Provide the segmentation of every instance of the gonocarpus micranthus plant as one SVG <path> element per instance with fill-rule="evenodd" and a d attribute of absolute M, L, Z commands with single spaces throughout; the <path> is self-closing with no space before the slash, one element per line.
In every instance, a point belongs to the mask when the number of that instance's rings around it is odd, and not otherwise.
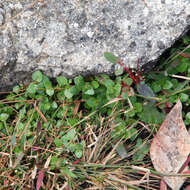
<path fill-rule="evenodd" d="M 124 71 L 126 71 L 129 75 L 129 76 L 137 86 L 137 90 L 139 94 L 145 97 L 149 97 L 150 98 L 149 101 L 153 103 L 155 103 L 155 100 L 153 99 L 151 99 L 151 97 L 155 97 L 155 95 L 150 87 L 144 82 L 144 78 L 142 77 L 140 68 L 139 67 L 139 59 L 138 59 L 136 75 L 135 73 L 134 75 L 131 68 L 127 68 L 122 62 L 121 60 L 111 53 L 110 52 L 106 52 L 105 51 L 104 56 L 109 62 L 116 64 L 116 63 L 123 67 Z"/>

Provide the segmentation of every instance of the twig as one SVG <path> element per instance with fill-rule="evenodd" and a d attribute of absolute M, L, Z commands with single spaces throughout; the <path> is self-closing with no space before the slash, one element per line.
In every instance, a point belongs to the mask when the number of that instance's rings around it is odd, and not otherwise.
<path fill-rule="evenodd" d="M 174 75 L 169 75 L 172 77 L 181 79 L 190 80 L 190 77 L 180 76 L 181 75 L 176 75 L 172 74 Z"/>

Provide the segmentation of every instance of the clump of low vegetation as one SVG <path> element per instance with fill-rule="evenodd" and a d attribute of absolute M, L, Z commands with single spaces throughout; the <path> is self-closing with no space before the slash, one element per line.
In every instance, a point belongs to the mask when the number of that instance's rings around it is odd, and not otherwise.
<path fill-rule="evenodd" d="M 123 68 L 115 72 L 115 77 L 111 77 L 107 75 L 94 76 L 86 78 L 78 76 L 73 79 L 68 79 L 63 76 L 56 77 L 56 85 L 49 78 L 39 71 L 34 72 L 32 76 L 33 81 L 28 86 L 18 85 L 14 87 L 12 92 L 1 94 L 0 105 L 0 189 L 98 189 L 124 189 L 126 186 L 129 189 L 158 189 L 162 174 L 155 171 L 152 165 L 149 155 L 149 149 L 152 138 L 158 130 L 164 118 L 179 98 L 183 104 L 183 118 L 187 128 L 190 124 L 190 113 L 188 108 L 190 103 L 189 93 L 190 89 L 189 81 L 190 77 L 190 39 L 186 35 L 179 46 L 170 50 L 170 57 L 162 59 L 156 70 L 144 75 L 144 79 L 146 83 L 152 90 L 155 95 L 154 99 L 155 103 L 150 105 L 148 100 L 152 98 L 138 94 L 136 85 L 130 75 L 124 72 Z M 121 158 L 117 148 L 122 144 L 126 151 L 125 158 Z"/>

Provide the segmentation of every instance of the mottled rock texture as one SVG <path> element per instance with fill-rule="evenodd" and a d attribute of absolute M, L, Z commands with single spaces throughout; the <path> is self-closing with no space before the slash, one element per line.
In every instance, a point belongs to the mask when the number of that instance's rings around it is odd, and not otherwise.
<path fill-rule="evenodd" d="M 68 77 L 72 77 L 79 74 L 88 75 L 92 75 L 100 73 L 112 73 L 115 67 L 106 61 L 103 56 L 104 51 L 110 51 L 122 58 L 126 64 L 135 67 L 139 57 L 142 65 L 154 61 L 186 31 L 187 31 L 190 24 L 190 0 L 0 0 L 0 85 L 1 89 L 8 86 L 28 81 L 33 71 L 39 69 L 51 77 L 55 77 L 62 74 Z"/>

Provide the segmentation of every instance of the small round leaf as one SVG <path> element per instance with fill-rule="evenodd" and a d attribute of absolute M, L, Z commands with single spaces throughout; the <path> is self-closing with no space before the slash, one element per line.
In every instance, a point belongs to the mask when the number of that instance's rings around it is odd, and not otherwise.
<path fill-rule="evenodd" d="M 173 83 L 172 83 L 168 80 L 166 80 L 164 86 L 163 84 L 163 89 L 166 89 L 167 90 L 172 88 L 173 87 Z"/>
<path fill-rule="evenodd" d="M 87 90 L 84 94 L 90 95 L 94 95 L 94 91 L 92 87 L 91 89 Z"/>
<path fill-rule="evenodd" d="M 92 85 L 94 89 L 97 89 L 99 87 L 99 83 L 98 82 L 94 80 L 93 82 L 92 80 Z"/>
<path fill-rule="evenodd" d="M 82 156 L 82 150 L 79 149 L 75 151 L 75 154 L 77 158 L 81 158 Z"/>
<path fill-rule="evenodd" d="M 35 94 L 37 89 L 37 85 L 33 83 L 30 83 L 26 90 L 29 94 Z"/>
<path fill-rule="evenodd" d="M 72 93 L 71 89 L 65 89 L 64 94 L 68 99 L 72 98 L 74 94 Z"/>
<path fill-rule="evenodd" d="M 1 113 L 0 116 L 0 121 L 6 121 L 8 119 L 9 115 L 5 113 Z"/>
<path fill-rule="evenodd" d="M 54 89 L 52 87 L 48 87 L 47 89 L 46 87 L 46 94 L 50 96 L 52 96 L 54 93 Z"/>
<path fill-rule="evenodd" d="M 19 93 L 20 89 L 21 88 L 17 85 L 13 87 L 13 92 L 17 94 Z"/>
<path fill-rule="evenodd" d="M 180 97 L 181 102 L 186 102 L 189 98 L 189 96 L 187 94 L 183 93 L 181 93 L 179 99 Z"/>
<path fill-rule="evenodd" d="M 39 71 L 35 71 L 32 76 L 32 78 L 34 81 L 41 82 L 43 77 L 43 74 Z"/>
<path fill-rule="evenodd" d="M 63 87 L 68 84 L 66 83 L 68 82 L 66 78 L 67 77 L 61 76 L 60 76 L 56 78 L 57 82 L 58 82 L 59 86 Z"/>

